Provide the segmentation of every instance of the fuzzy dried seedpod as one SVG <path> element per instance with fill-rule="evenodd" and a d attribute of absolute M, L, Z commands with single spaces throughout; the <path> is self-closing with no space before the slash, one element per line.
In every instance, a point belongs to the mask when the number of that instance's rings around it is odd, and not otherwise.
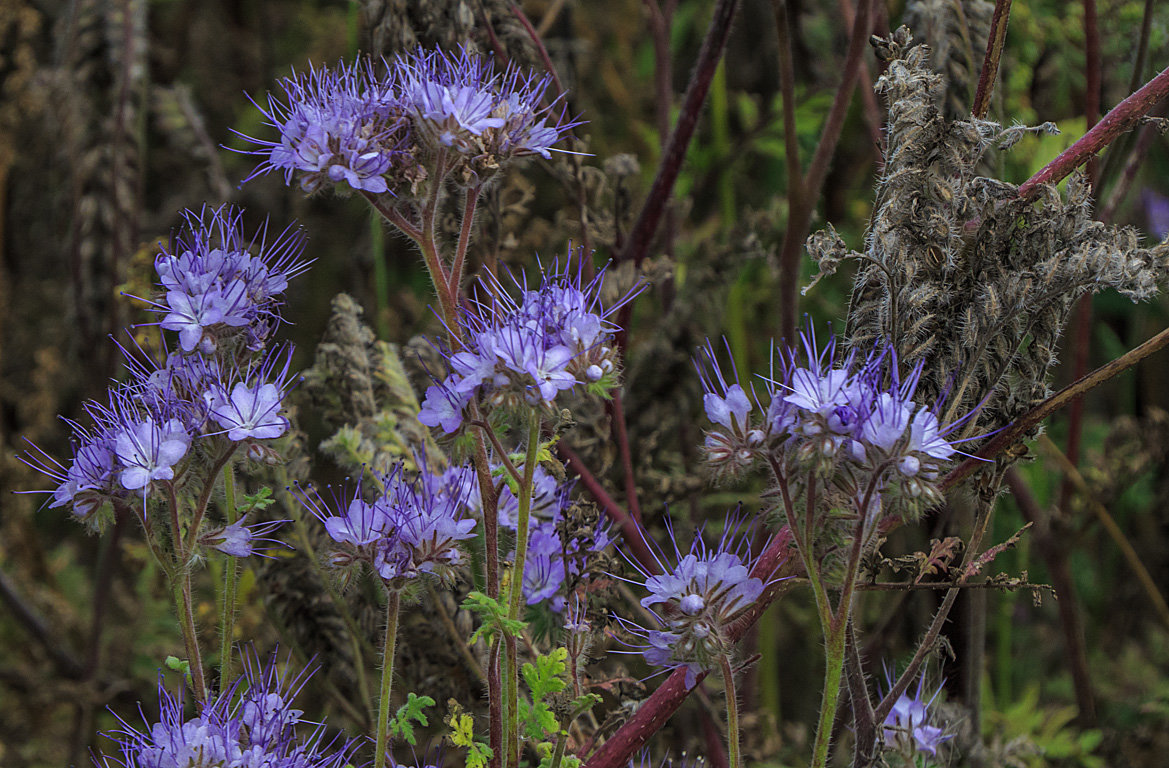
<path fill-rule="evenodd" d="M 321 448 L 346 470 L 359 471 L 363 465 L 374 472 L 385 473 L 399 460 L 412 465 L 415 450 L 425 450 L 430 467 L 441 470 L 447 460 L 435 447 L 429 431 L 417 419 L 419 404 L 395 345 L 376 340 L 371 329 L 362 322 L 362 309 L 352 297 L 340 293 L 332 302 L 332 315 L 322 341 L 317 349 L 314 365 L 305 375 L 306 388 L 328 427 L 335 431 L 332 437 L 322 443 Z"/>
<path fill-rule="evenodd" d="M 943 108 L 948 118 L 959 118 L 969 114 L 969 105 L 975 90 L 990 29 L 995 3 L 990 0 L 910 0 L 905 5 L 904 23 L 918 34 L 933 51 L 932 66 L 942 77 L 944 95 Z"/>
<path fill-rule="evenodd" d="M 1004 127 L 982 120 L 947 121 L 937 103 L 943 80 L 928 68 L 929 48 L 914 45 L 905 27 L 878 45 L 889 54 L 890 64 L 876 88 L 888 101 L 888 141 L 884 174 L 878 185 L 875 209 L 864 253 L 849 252 L 831 229 L 812 236 L 807 247 L 823 273 L 830 273 L 846 257 L 860 262 L 853 289 L 846 334 L 849 345 L 863 353 L 881 343 L 892 342 L 905 368 L 924 363 L 919 391 L 926 401 L 945 395 L 946 422 L 981 405 L 978 415 L 967 423 L 966 434 L 984 434 L 1010 422 L 1048 395 L 1047 374 L 1056 361 L 1056 346 L 1073 302 L 1081 295 L 1111 288 L 1135 300 L 1152 297 L 1169 269 L 1169 244 L 1143 248 L 1134 229 L 1109 227 L 1093 220 L 1089 186 L 1083 176 L 1073 176 L 1063 198 L 1053 185 L 1045 188 L 1037 201 L 1023 200 L 1013 184 L 976 175 L 975 168 L 991 147 L 1008 148 L 1030 131 L 1053 132 L 1054 125 Z"/>
<path fill-rule="evenodd" d="M 413 50 L 419 46 L 453 51 L 462 45 L 469 45 L 477 52 L 492 52 L 493 46 L 492 34 L 511 60 L 528 67 L 539 60 L 531 37 L 510 9 L 506 0 L 430 0 L 423 2 L 408 0 L 360 0 L 367 47 L 373 54 L 388 57 Z"/>

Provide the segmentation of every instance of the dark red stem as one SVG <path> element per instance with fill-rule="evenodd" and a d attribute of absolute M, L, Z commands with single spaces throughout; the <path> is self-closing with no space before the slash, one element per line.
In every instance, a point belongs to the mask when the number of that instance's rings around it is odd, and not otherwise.
<path fill-rule="evenodd" d="M 656 177 L 636 222 L 630 233 L 621 256 L 621 260 L 631 260 L 639 264 L 647 254 L 679 174 L 688 147 L 695 131 L 709 88 L 730 34 L 731 23 L 738 6 L 738 0 L 717 0 L 713 16 L 700 50 L 697 63 L 686 91 L 678 118 L 663 153 Z"/>
<path fill-rule="evenodd" d="M 1019 187 L 1019 197 L 1030 199 L 1037 195 L 1042 185 L 1057 183 L 1094 156 L 1122 133 L 1132 128 L 1169 93 L 1169 67 L 1115 107 L 1080 139 Z"/>
<path fill-rule="evenodd" d="M 989 110 L 990 101 L 997 75 L 1002 52 L 1004 47 L 1012 0 L 996 0 L 991 23 L 991 32 L 988 38 L 987 47 L 972 108 L 973 115 L 978 118 L 984 118 Z"/>
<path fill-rule="evenodd" d="M 576 474 L 585 488 L 619 529 L 638 563 L 650 574 L 656 574 L 659 570 L 655 556 L 650 551 L 644 531 L 636 521 L 612 499 L 597 479 L 588 469 L 582 460 L 562 439 L 556 447 L 571 472 Z"/>

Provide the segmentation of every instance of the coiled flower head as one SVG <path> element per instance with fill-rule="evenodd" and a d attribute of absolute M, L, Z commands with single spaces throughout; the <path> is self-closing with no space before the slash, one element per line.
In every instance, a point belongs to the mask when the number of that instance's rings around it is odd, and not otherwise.
<path fill-rule="evenodd" d="M 463 349 L 446 357 L 451 374 L 428 389 L 419 418 L 425 424 L 452 434 L 462 426 L 466 407 L 476 397 L 491 408 L 551 407 L 559 394 L 580 385 L 602 394 L 616 385 L 618 357 L 611 341 L 619 328 L 608 318 L 643 288 L 638 286 L 610 307 L 601 307 L 600 296 L 604 270 L 587 282 L 579 265 L 587 256 L 578 250 L 574 257 L 541 273 L 540 283 L 534 290 L 518 280 L 519 297 L 513 297 L 491 276 L 481 279 L 484 295 L 495 297 L 491 303 L 476 303 L 460 317 L 465 334 Z"/>
<path fill-rule="evenodd" d="M 650 594 L 640 601 L 659 622 L 659 627 L 643 627 L 624 619 L 618 619 L 629 633 L 645 642 L 638 649 L 649 664 L 668 668 L 683 667 L 687 670 L 687 686 L 694 686 L 698 673 L 715 668 L 733 649 L 727 633 L 733 621 L 755 602 L 764 590 L 765 580 L 751 574 L 756 562 L 749 552 L 749 531 L 743 531 L 739 521 L 732 515 L 728 519 L 718 544 L 713 547 L 707 546 L 699 531 L 684 556 L 678 547 L 671 527 L 670 532 L 676 563 L 671 566 L 658 557 L 659 574 L 651 574 L 634 560 L 628 560 L 643 578 L 639 581 Z"/>

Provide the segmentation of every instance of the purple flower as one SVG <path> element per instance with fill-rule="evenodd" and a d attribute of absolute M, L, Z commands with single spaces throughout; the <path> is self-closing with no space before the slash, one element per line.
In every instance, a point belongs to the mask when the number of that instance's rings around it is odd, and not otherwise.
<path fill-rule="evenodd" d="M 184 457 L 190 445 L 191 438 L 182 422 L 175 418 L 159 424 L 150 415 L 140 421 L 128 424 L 114 434 L 114 447 L 119 463 L 123 468 L 119 477 L 120 485 L 129 490 L 143 489 L 144 495 L 153 481 L 174 479 L 174 465 Z"/>
<path fill-rule="evenodd" d="M 427 426 L 440 426 L 448 434 L 462 427 L 464 409 L 476 395 L 491 407 L 514 407 L 533 404 L 551 407 L 559 394 L 580 385 L 606 391 L 615 384 L 617 353 L 611 341 L 618 329 L 608 318 L 643 288 L 640 284 L 612 306 L 602 307 L 599 297 L 604 270 L 589 282 L 584 280 L 581 265 L 585 253 L 577 251 L 575 268 L 570 257 L 562 270 L 559 264 L 541 274 L 541 283 L 531 291 L 523 281 L 515 281 L 521 296 L 511 297 L 501 283 L 489 275 L 483 279 L 484 295 L 494 296 L 492 304 L 476 304 L 462 313 L 464 348 L 447 356 L 451 372 L 442 382 L 428 390 L 419 419 Z"/>
<path fill-rule="evenodd" d="M 236 442 L 248 439 L 273 439 L 282 436 L 289 429 L 289 420 L 280 413 L 288 380 L 288 372 L 293 348 L 289 345 L 282 350 L 265 358 L 246 375 L 246 380 L 234 382 L 228 395 L 226 385 L 217 387 L 207 394 L 210 403 L 209 416 L 225 430 L 229 439 Z M 282 366 L 277 374 L 276 366 Z"/>
<path fill-rule="evenodd" d="M 408 124 L 405 120 L 394 75 L 379 78 L 370 59 L 363 59 L 350 66 L 340 62 L 335 69 L 315 69 L 280 80 L 284 100 L 268 95 L 267 108 L 257 105 L 269 125 L 281 133 L 277 142 L 236 134 L 259 146 L 252 152 L 264 160 L 246 180 L 274 170 L 283 172 L 286 184 L 290 184 L 294 174 L 299 174 L 302 189 L 313 193 L 327 184 L 346 184 L 354 190 L 377 194 L 389 191 L 386 175 L 392 172 L 399 161 L 407 159 Z"/>
<path fill-rule="evenodd" d="M 473 54 L 463 48 L 456 54 L 419 50 L 395 60 L 394 68 L 401 90 L 401 102 L 411 115 L 415 134 L 437 147 L 450 148 L 464 155 L 487 160 L 497 165 L 513 157 L 536 154 L 548 159 L 552 146 L 580 121 L 567 120 L 562 108 L 557 117 L 552 112 L 563 101 L 561 96 L 544 106 L 543 100 L 552 77 L 525 74 L 512 65 L 497 75 L 490 59 Z"/>
<path fill-rule="evenodd" d="M 1147 188 L 1142 191 L 1141 197 L 1144 205 L 1148 226 L 1148 231 L 1159 240 L 1164 240 L 1169 234 L 1169 198 L 1151 189 Z"/>
<path fill-rule="evenodd" d="M 309 675 L 303 673 L 289 680 L 277 672 L 274 657 L 264 664 L 246 654 L 244 677 L 192 716 L 187 715 L 183 696 L 171 694 L 159 679 L 159 720 L 139 730 L 123 720 L 121 729 L 107 734 L 118 746 L 121 757 L 100 756 L 104 768 L 192 768 L 197 765 L 229 768 L 340 768 L 348 763 L 353 754 L 356 743 L 327 737 L 324 725 L 303 722 L 301 710 L 292 709 L 291 702 Z"/>
<path fill-rule="evenodd" d="M 704 392 L 704 408 L 709 419 L 719 427 L 705 433 L 704 445 L 708 462 L 717 473 L 734 477 L 749 468 L 765 446 L 769 431 L 767 425 L 755 426 L 751 424 L 752 401 L 738 381 L 738 373 L 732 364 L 730 377 L 724 376 L 712 344 L 708 341 L 695 363 Z M 726 343 L 728 355 L 730 350 Z"/>
<path fill-rule="evenodd" d="M 269 243 L 266 227 L 249 240 L 243 235 L 242 210 L 231 206 L 223 207 L 184 212 L 185 224 L 169 249 L 163 249 L 154 262 L 164 294 L 162 302 L 151 302 L 164 317 L 159 324 L 163 329 L 178 332 L 181 349 L 185 352 L 214 349 L 219 335 L 227 335 L 234 329 L 245 329 L 249 348 L 262 346 L 279 321 L 279 295 L 285 291 L 289 280 L 306 270 L 308 263 L 300 258 L 305 240 L 302 232 L 290 226 Z"/>
<path fill-rule="evenodd" d="M 387 582 L 416 578 L 423 573 L 440 573 L 460 564 L 462 557 L 458 542 L 474 537 L 475 520 L 465 516 L 471 485 L 463 481 L 465 474 L 459 473 L 457 485 L 447 486 L 442 478 L 457 477 L 449 472 L 439 477 L 430 475 L 419 458 L 420 473 L 410 478 L 400 463 L 378 481 L 382 490 L 373 501 L 365 501 L 360 484 L 354 493 L 337 500 L 345 512 L 334 514 L 314 496 L 301 491 L 301 497 L 310 509 L 325 525 L 330 536 L 340 545 L 333 558 L 334 564 L 343 565 L 358 561 L 367 563 Z"/>
<path fill-rule="evenodd" d="M 266 538 L 266 534 L 270 533 L 288 521 L 282 520 L 247 525 L 244 517 L 234 523 L 202 534 L 199 538 L 200 543 L 234 557 L 245 557 L 263 552 L 256 543 L 265 542 L 283 544 L 277 540 Z"/>
<path fill-rule="evenodd" d="M 944 733 L 944 729 L 931 724 L 931 715 L 929 709 L 941 691 L 941 684 L 927 702 L 923 697 L 924 678 L 919 679 L 916 693 L 912 697 L 906 692 L 901 694 L 883 724 L 883 736 L 886 747 L 893 749 L 903 746 L 912 746 L 915 751 L 923 752 L 936 757 L 939 745 L 953 737 Z"/>
<path fill-rule="evenodd" d="M 645 644 L 637 647 L 648 663 L 657 666 L 687 668 L 687 686 L 695 685 L 697 673 L 714 668 L 732 648 L 726 633 L 731 623 L 759 597 L 765 586 L 763 579 L 750 575 L 756 564 L 749 551 L 749 532 L 742 531 L 738 521 L 729 516 L 719 543 L 712 548 L 706 545 L 700 534 L 696 534 L 686 555 L 682 555 L 674 541 L 674 552 L 678 564 L 670 567 L 658 556 L 659 574 L 651 574 L 634 560 L 627 560 L 642 575 L 642 584 L 650 594 L 640 601 L 658 620 L 659 627 L 643 627 L 627 620 L 620 620 L 624 627 Z"/>

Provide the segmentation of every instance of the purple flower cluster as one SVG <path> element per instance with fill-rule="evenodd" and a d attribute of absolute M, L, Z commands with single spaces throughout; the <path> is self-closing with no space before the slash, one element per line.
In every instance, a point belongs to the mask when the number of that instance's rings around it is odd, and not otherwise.
<path fill-rule="evenodd" d="M 551 75 L 538 77 L 510 65 L 503 73 L 496 73 L 491 60 L 460 49 L 458 54 L 449 55 L 439 51 L 419 51 L 395 61 L 395 67 L 400 75 L 402 102 L 413 116 L 415 132 L 421 142 L 429 142 L 435 147 L 453 148 L 463 155 L 485 161 L 499 163 L 513 157 L 536 154 L 549 159 L 551 149 L 576 122 L 567 121 L 562 110 L 558 118 L 552 118 L 552 109 L 562 98 L 554 99 L 551 104 L 543 105 Z"/>
<path fill-rule="evenodd" d="M 180 350 L 169 351 L 164 339 L 155 354 L 136 344 L 121 347 L 125 360 L 126 381 L 111 385 L 105 402 L 91 401 L 82 405 L 91 427 L 67 420 L 73 430 L 73 459 L 65 466 L 35 447 L 25 461 L 57 481 L 50 507 L 72 506 L 75 516 L 88 521 L 108 502 L 123 502 L 137 496 L 143 503 L 157 484 L 189 482 L 183 470 L 191 456 L 221 450 L 204 444 L 243 443 L 249 455 L 266 455 L 256 442 L 278 438 L 287 432 L 290 424 L 280 411 L 288 386 L 292 348 L 288 346 L 264 353 L 263 346 L 278 322 L 278 296 L 306 265 L 298 258 L 301 240 L 287 231 L 269 247 L 261 237 L 256 255 L 250 253 L 239 232 L 240 211 L 226 207 L 198 213 L 186 212 L 187 227 L 175 238 L 176 247 L 155 259 L 163 300 L 155 304 L 165 315 L 161 328 L 178 332 Z M 271 527 L 253 529 L 239 523 L 204 542 L 229 554 L 247 554 Z M 202 308 L 180 322 L 178 315 L 196 305 Z"/>
<path fill-rule="evenodd" d="M 580 385 L 605 393 L 616 383 L 618 357 L 612 339 L 619 328 L 608 318 L 642 289 L 637 287 L 611 307 L 601 307 L 600 296 L 604 269 L 586 283 L 579 266 L 587 256 L 578 250 L 575 258 L 567 258 L 563 269 L 556 263 L 550 271 L 542 271 L 540 284 L 533 290 L 518 282 L 520 297 L 514 298 L 491 276 L 482 279 L 484 295 L 494 297 L 491 303 L 476 303 L 462 313 L 463 349 L 447 356 L 451 372 L 443 381 L 428 388 L 419 419 L 425 424 L 452 434 L 464 424 L 466 408 L 476 396 L 489 407 L 513 408 L 533 405 L 550 407 L 559 394 Z"/>
<path fill-rule="evenodd" d="M 242 209 L 222 205 L 215 209 L 185 212 L 186 225 L 176 237 L 170 249 L 164 248 L 154 262 L 162 291 L 162 302 L 152 302 L 163 316 L 160 324 L 163 329 L 178 332 L 181 350 L 188 353 L 198 349 L 208 355 L 226 338 L 243 331 L 248 349 L 261 348 L 279 323 L 279 297 L 287 288 L 289 280 L 307 269 L 308 263 L 300 258 L 306 240 L 301 230 L 290 226 L 269 244 L 265 230 L 249 241 L 243 236 Z"/>
<path fill-rule="evenodd" d="M 944 733 L 944 729 L 930 724 L 931 716 L 929 709 L 941 691 L 941 685 L 927 701 L 923 696 L 924 677 L 919 682 L 915 693 L 912 697 L 906 692 L 901 694 L 883 724 L 883 738 L 886 747 L 890 749 L 912 747 L 912 751 L 923 752 L 935 757 L 941 744 L 953 737 Z"/>
<path fill-rule="evenodd" d="M 734 375 L 725 378 L 708 343 L 700 369 L 706 413 L 716 427 L 706 433 L 705 446 L 708 462 L 719 474 L 736 475 L 768 456 L 785 468 L 824 468 L 847 465 L 882 478 L 892 478 L 909 498 L 931 497 L 941 467 L 958 452 L 948 437 L 960 423 L 941 425 L 934 405 L 916 403 L 915 398 L 921 365 L 902 378 L 892 349 L 881 349 L 862 360 L 852 352 L 837 366 L 835 338 L 821 349 L 812 333 L 804 332 L 799 348 L 778 350 L 778 365 L 773 364 L 770 377 L 765 377 L 766 406 L 753 390 L 749 397 Z"/>
<path fill-rule="evenodd" d="M 460 564 L 463 558 L 458 542 L 474 537 L 475 519 L 464 516 L 469 504 L 466 485 L 454 486 L 447 481 L 447 475 L 431 475 L 425 468 L 415 477 L 408 476 L 400 463 L 378 481 L 382 490 L 373 501 L 365 501 L 360 483 L 354 493 L 339 500 L 336 509 L 331 509 L 309 494 L 301 494 L 306 504 L 324 524 L 328 533 L 338 546 L 333 558 L 334 565 L 345 566 L 357 562 L 367 562 L 387 583 L 397 584 L 425 573 L 442 573 Z"/>
<path fill-rule="evenodd" d="M 408 126 L 397 96 L 394 77 L 383 79 L 377 76 L 371 61 L 366 60 L 350 66 L 340 62 L 335 70 L 310 68 L 307 73 L 280 80 L 286 101 L 268 95 L 268 108 L 260 107 L 269 124 L 280 131 L 280 140 L 275 142 L 243 136 L 261 147 L 254 153 L 266 157 L 249 178 L 273 170 L 283 171 L 286 185 L 298 173 L 302 190 L 313 192 L 328 184 L 346 183 L 355 190 L 377 193 L 388 191 L 386 174 L 407 159 L 406 146 Z"/>
<path fill-rule="evenodd" d="M 224 768 L 338 768 L 347 765 L 353 754 L 355 742 L 326 738 L 324 725 L 302 721 L 302 711 L 292 708 L 292 701 L 307 678 L 304 673 L 288 681 L 276 671 L 274 661 L 262 666 L 252 658 L 246 665 L 244 678 L 190 718 L 185 711 L 183 697 L 171 693 L 159 682 L 159 721 L 140 731 L 122 720 L 122 730 L 106 734 L 119 745 L 120 757 L 100 756 L 104 768 L 190 768 L 194 766 L 214 766 Z"/>
<path fill-rule="evenodd" d="M 658 620 L 659 627 L 643 627 L 627 620 L 619 619 L 629 632 L 645 642 L 637 648 L 649 664 L 669 668 L 684 667 L 687 671 L 687 686 L 693 686 L 699 673 L 718 666 L 720 659 L 730 653 L 733 647 L 726 634 L 730 624 L 760 596 L 765 586 L 764 581 L 751 575 L 755 562 L 749 551 L 749 535 L 741 530 L 738 522 L 729 517 L 719 544 L 710 548 L 697 533 L 687 554 L 682 556 L 671 529 L 676 565 L 669 566 L 658 556 L 659 574 L 651 574 L 634 560 L 628 561 L 643 577 L 642 585 L 650 594 L 640 601 Z"/>
<path fill-rule="evenodd" d="M 281 132 L 278 142 L 240 136 L 260 146 L 253 152 L 264 158 L 252 176 L 278 169 L 289 184 L 296 173 L 303 189 L 311 193 L 329 184 L 343 185 L 367 193 L 407 194 L 424 178 L 444 175 L 462 162 L 465 175 L 484 180 L 510 159 L 535 154 L 549 158 L 551 149 L 577 123 L 566 118 L 563 110 L 553 113 L 561 98 L 544 103 L 551 76 L 538 77 L 512 66 L 498 73 L 491 60 L 461 49 L 457 55 L 420 49 L 377 67 L 370 59 L 332 69 L 316 69 L 281 80 L 284 99 L 268 96 L 267 107 L 260 107 L 267 123 Z"/>

